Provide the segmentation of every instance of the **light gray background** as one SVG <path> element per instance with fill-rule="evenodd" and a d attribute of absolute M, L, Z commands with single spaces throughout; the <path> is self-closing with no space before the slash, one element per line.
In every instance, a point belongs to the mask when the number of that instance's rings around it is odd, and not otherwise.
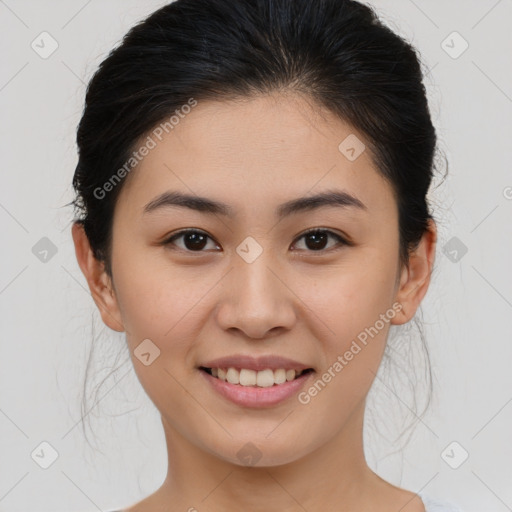
<path fill-rule="evenodd" d="M 1 341 L 0 376 L 0 511 L 60 512 L 106 510 L 134 503 L 157 489 L 165 476 L 166 458 L 163 434 L 157 411 L 145 395 L 127 361 L 104 385 L 88 415 L 102 453 L 88 448 L 80 425 L 83 377 L 94 329 L 98 351 L 92 372 L 96 383 L 124 361 L 115 359 L 124 338 L 103 327 L 75 259 L 70 233 L 71 209 L 62 207 L 73 198 L 70 184 L 76 162 L 75 133 L 82 109 L 86 83 L 99 63 L 134 23 L 167 2 L 152 0 L 28 1 L 0 0 L 0 39 L 3 51 L 0 70 L 1 144 L 0 218 L 2 242 L 0 273 Z M 426 81 L 433 115 L 442 147 L 449 159 L 449 178 L 431 194 L 440 234 L 434 279 L 422 307 L 435 376 L 436 396 L 429 414 L 421 420 L 404 451 L 390 456 L 375 439 L 368 440 L 368 461 L 381 475 L 398 485 L 457 503 L 467 512 L 512 510 L 512 342 L 511 338 L 512 300 L 512 241 L 510 223 L 512 216 L 512 30 L 512 0 L 373 1 L 385 21 L 416 45 L 431 72 Z M 43 60 L 30 45 L 45 30 L 59 43 L 56 52 Z M 30 455 L 46 441 L 58 452 L 58 459 L 47 469 L 42 469 Z M 470 45 L 457 59 L 447 54 L 441 43 L 456 30 Z M 45 236 L 56 246 L 57 253 L 43 263 L 31 250 Z M 455 237 L 468 251 L 457 263 L 444 254 L 444 248 Z M 470 457 L 457 469 L 452 469 L 440 455 L 452 441 L 459 443 L 450 454 L 452 465 L 466 449 Z M 457 52 L 462 41 L 452 38 L 446 42 Z"/>

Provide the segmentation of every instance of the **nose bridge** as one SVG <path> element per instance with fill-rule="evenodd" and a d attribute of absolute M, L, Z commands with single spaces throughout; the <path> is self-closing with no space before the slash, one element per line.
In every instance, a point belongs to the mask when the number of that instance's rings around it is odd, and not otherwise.
<path fill-rule="evenodd" d="M 238 284 L 237 289 L 240 289 L 240 300 L 245 298 L 261 300 L 265 299 L 263 302 L 267 304 L 276 299 L 276 294 L 280 294 L 283 290 L 278 290 L 275 273 L 278 272 L 275 258 L 271 256 L 270 250 L 265 250 L 254 259 L 249 261 L 244 259 L 243 257 L 239 257 L 235 265 L 235 272 Z M 239 288 L 246 288 L 244 290 Z"/>
<path fill-rule="evenodd" d="M 286 278 L 279 276 L 282 268 L 270 249 L 266 249 L 253 238 L 247 237 L 236 249 L 236 254 L 233 255 L 233 269 L 228 276 L 229 284 L 223 297 L 218 319 L 224 329 L 236 328 L 255 338 L 262 337 L 269 331 L 278 327 L 290 328 L 295 317 L 292 299 L 293 295 L 284 283 Z"/>

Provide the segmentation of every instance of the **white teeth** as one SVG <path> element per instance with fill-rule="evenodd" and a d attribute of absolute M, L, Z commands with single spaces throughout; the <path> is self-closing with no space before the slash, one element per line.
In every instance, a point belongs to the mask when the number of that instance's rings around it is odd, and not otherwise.
<path fill-rule="evenodd" d="M 257 372 L 256 384 L 260 387 L 269 387 L 274 385 L 274 372 L 270 369 L 269 369 Z M 295 375 L 295 370 L 294 373 Z"/>
<path fill-rule="evenodd" d="M 274 380 L 275 384 L 281 384 L 285 382 L 286 382 L 286 371 L 283 369 L 279 369 L 274 371 Z"/>
<path fill-rule="evenodd" d="M 228 383 L 235 384 L 239 384 L 241 376 L 239 372 L 235 369 L 230 367 L 227 371 L 226 375 L 226 379 Z"/>
<path fill-rule="evenodd" d="M 260 371 L 245 369 L 238 370 L 231 367 L 226 369 L 220 368 L 211 368 L 211 374 L 223 381 L 227 381 L 231 384 L 238 384 L 243 386 L 252 387 L 256 386 L 261 387 L 270 387 L 274 385 L 278 385 L 293 380 L 298 376 L 302 374 L 302 370 L 297 371 L 293 369 L 279 369 L 275 370 L 267 369 Z"/>
<path fill-rule="evenodd" d="M 291 369 L 293 370 L 287 370 L 286 373 L 286 379 L 287 381 L 291 381 L 294 380 L 295 376 L 295 370 Z"/>
<path fill-rule="evenodd" d="M 245 369 L 243 369 L 239 372 L 235 369 L 231 368 L 229 369 L 235 371 L 233 372 L 239 373 L 239 380 L 240 385 L 245 386 L 255 386 L 257 382 L 257 372 L 253 370 Z"/>

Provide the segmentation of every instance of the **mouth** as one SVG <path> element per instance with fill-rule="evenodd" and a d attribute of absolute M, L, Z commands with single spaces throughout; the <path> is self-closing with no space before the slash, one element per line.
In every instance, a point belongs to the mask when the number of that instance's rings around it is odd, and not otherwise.
<path fill-rule="evenodd" d="M 259 371 L 245 368 L 223 367 L 214 367 L 212 368 L 200 366 L 199 369 L 214 378 L 232 385 L 243 387 L 247 387 L 266 388 L 279 386 L 293 381 L 313 372 L 313 368 L 299 369 L 291 369 L 279 368 L 275 369 L 267 368 Z"/>
<path fill-rule="evenodd" d="M 316 372 L 315 368 L 296 360 L 276 354 L 260 355 L 256 357 L 246 354 L 234 354 L 211 360 L 202 361 L 196 368 L 207 386 L 218 396 L 239 406 L 247 408 L 268 408 L 286 404 L 310 382 Z"/>

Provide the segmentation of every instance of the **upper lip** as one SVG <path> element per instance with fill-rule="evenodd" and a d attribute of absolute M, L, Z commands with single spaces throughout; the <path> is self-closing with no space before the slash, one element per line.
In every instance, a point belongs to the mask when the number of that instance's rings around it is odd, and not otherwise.
<path fill-rule="evenodd" d="M 311 366 L 291 359 L 275 355 L 266 355 L 257 357 L 253 357 L 248 355 L 234 355 L 232 356 L 227 356 L 208 361 L 200 365 L 200 367 L 213 368 L 236 368 L 249 369 L 257 371 L 261 371 L 267 369 L 277 370 L 278 369 L 286 369 L 305 370 L 311 368 Z"/>

